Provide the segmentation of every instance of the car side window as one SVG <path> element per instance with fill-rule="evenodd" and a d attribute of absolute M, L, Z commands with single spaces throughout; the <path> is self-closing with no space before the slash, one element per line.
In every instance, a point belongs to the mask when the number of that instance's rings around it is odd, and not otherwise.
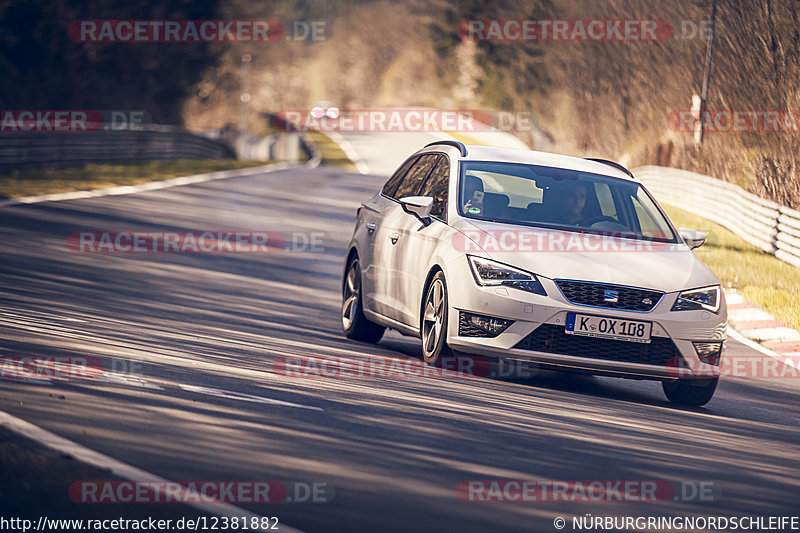
<path fill-rule="evenodd" d="M 419 158 L 411 157 L 396 171 L 383 187 L 382 192 L 386 196 L 397 199 L 396 193 L 398 188 L 412 166 Z"/>
<path fill-rule="evenodd" d="M 427 154 L 419 157 L 400 184 L 393 197 L 398 200 L 407 197 L 418 195 L 426 178 L 436 163 L 438 156 L 437 154 Z"/>
<path fill-rule="evenodd" d="M 444 155 L 440 155 L 438 160 L 418 194 L 421 196 L 432 196 L 434 200 L 431 211 L 431 215 L 440 219 L 446 221 L 449 175 L 450 166 L 448 157 Z"/>
<path fill-rule="evenodd" d="M 652 213 L 659 213 L 658 209 L 650 198 L 641 187 L 636 187 L 636 196 L 631 196 L 639 228 L 643 235 L 654 238 L 669 239 L 673 238 L 674 236 L 665 219 L 658 220 L 653 217 Z"/>

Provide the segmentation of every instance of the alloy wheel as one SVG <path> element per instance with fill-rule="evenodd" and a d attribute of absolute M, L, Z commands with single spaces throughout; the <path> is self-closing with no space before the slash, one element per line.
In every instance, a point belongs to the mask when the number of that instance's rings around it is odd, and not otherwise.
<path fill-rule="evenodd" d="M 431 356 L 435 351 L 445 330 L 444 323 L 446 316 L 446 305 L 444 284 L 441 279 L 435 279 L 430 286 L 426 299 L 423 316 L 422 327 L 422 334 L 423 346 L 426 357 Z"/>

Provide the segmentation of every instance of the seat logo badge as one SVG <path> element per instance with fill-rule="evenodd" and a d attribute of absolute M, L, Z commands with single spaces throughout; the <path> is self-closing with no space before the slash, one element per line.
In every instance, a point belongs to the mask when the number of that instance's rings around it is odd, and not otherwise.
<path fill-rule="evenodd" d="M 652 300 L 649 298 L 644 298 L 641 303 L 648 306 L 653 304 Z"/>
<path fill-rule="evenodd" d="M 619 292 L 615 290 L 604 290 L 604 296 L 603 301 L 607 303 L 616 303 L 618 302 Z"/>

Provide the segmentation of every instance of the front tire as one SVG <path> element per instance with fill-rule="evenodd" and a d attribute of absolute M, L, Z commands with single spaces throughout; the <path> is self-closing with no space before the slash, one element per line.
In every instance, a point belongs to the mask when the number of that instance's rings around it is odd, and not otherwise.
<path fill-rule="evenodd" d="M 343 291 L 342 310 L 341 314 L 343 331 L 346 337 L 355 340 L 375 344 L 382 338 L 386 328 L 368 320 L 363 312 L 361 288 L 361 275 L 359 258 L 355 255 L 349 262 L 343 282 Z"/>
<path fill-rule="evenodd" d="M 442 359 L 452 353 L 446 343 L 448 318 L 448 297 L 444 274 L 440 271 L 435 274 L 426 291 L 422 306 L 421 331 L 423 357 L 426 363 L 433 366 L 441 364 Z"/>
<path fill-rule="evenodd" d="M 667 398 L 671 402 L 683 405 L 696 407 L 704 405 L 710 401 L 714 394 L 718 381 L 718 377 L 711 380 L 704 380 L 700 382 L 694 382 L 687 380 L 679 380 L 672 382 L 662 382 L 662 387 Z"/>

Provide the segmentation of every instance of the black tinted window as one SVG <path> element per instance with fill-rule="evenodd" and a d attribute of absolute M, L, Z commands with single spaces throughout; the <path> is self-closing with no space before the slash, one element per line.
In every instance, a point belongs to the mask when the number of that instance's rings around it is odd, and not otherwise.
<path fill-rule="evenodd" d="M 441 155 L 435 165 L 419 193 L 420 196 L 430 196 L 434 198 L 434 202 L 432 206 L 431 215 L 435 216 L 446 221 L 446 215 L 447 199 L 449 179 L 449 157 Z"/>
<path fill-rule="evenodd" d="M 676 237 L 669 222 L 643 187 L 634 181 L 568 169 L 513 163 L 482 162 L 463 163 L 458 206 L 463 216 L 505 222 L 599 233 L 612 233 L 632 238 L 676 243 Z"/>
<path fill-rule="evenodd" d="M 382 189 L 383 194 L 393 198 L 397 198 L 395 194 L 400 184 L 417 158 L 412 157 L 407 160 L 394 174 L 387 182 Z"/>
<path fill-rule="evenodd" d="M 438 159 L 438 155 L 431 154 L 420 156 L 403 180 L 393 196 L 394 198 L 399 199 L 406 197 L 415 196 L 419 195 L 422 185 Z"/>

